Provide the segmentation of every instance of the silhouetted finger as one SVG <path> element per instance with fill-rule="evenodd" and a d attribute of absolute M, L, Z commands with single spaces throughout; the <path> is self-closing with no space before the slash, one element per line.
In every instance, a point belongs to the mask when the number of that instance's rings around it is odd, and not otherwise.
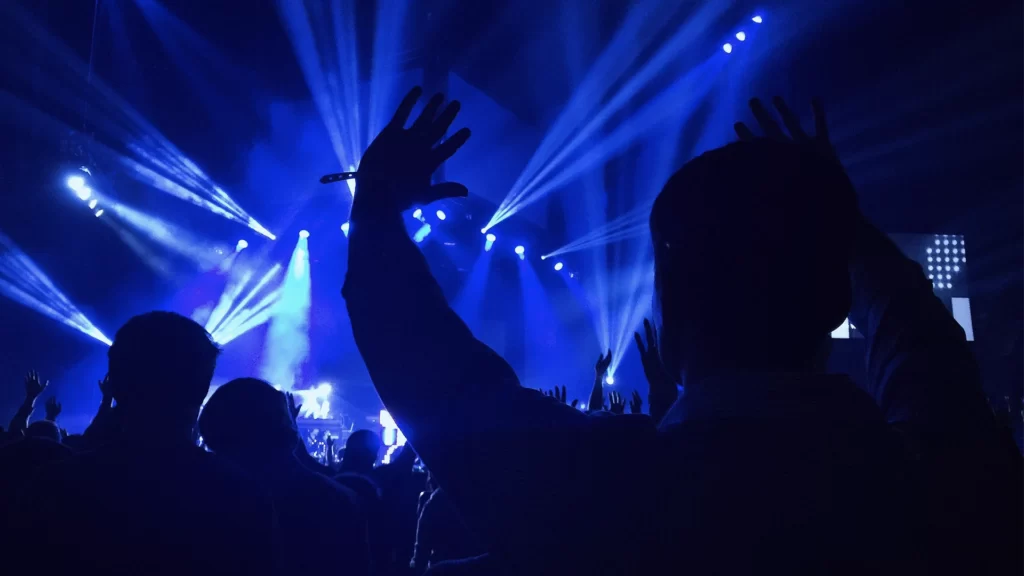
<path fill-rule="evenodd" d="M 634 339 L 641 356 L 645 356 L 646 352 L 643 341 L 639 333 L 640 332 L 634 332 Z"/>
<path fill-rule="evenodd" d="M 437 147 L 432 151 L 434 165 L 438 166 L 449 158 L 463 145 L 467 142 L 472 132 L 467 128 L 463 128 L 454 134 Z"/>
<path fill-rule="evenodd" d="M 734 123 L 734 130 L 740 140 L 746 142 L 750 142 L 756 139 L 755 135 L 745 124 L 741 122 Z"/>
<path fill-rule="evenodd" d="M 786 137 L 781 128 L 769 112 L 756 97 L 750 101 L 750 108 L 758 123 L 762 129 L 766 137 L 778 141 L 785 141 Z"/>
<path fill-rule="evenodd" d="M 431 97 L 418 117 L 410 128 L 410 130 L 419 131 L 424 131 L 428 130 L 433 122 L 437 112 L 444 100 L 444 94 L 438 93 Z"/>
<path fill-rule="evenodd" d="M 651 324 L 649 320 L 645 318 L 644 321 L 644 325 L 646 340 L 648 344 L 648 349 L 652 345 L 653 339 L 653 329 Z"/>
<path fill-rule="evenodd" d="M 781 97 L 777 96 L 773 98 L 773 105 L 779 113 L 791 137 L 795 140 L 802 141 L 806 141 L 808 138 L 801 125 L 799 120 Z"/>
<path fill-rule="evenodd" d="M 403 128 L 408 119 L 415 104 L 422 93 L 422 89 L 417 86 L 408 92 L 401 102 L 389 124 L 390 127 Z"/>
<path fill-rule="evenodd" d="M 824 107 L 820 99 L 814 98 L 812 101 L 812 106 L 815 128 L 815 138 L 819 141 L 825 143 L 829 143 L 829 137 Z"/>
<path fill-rule="evenodd" d="M 461 108 L 461 103 L 457 100 L 449 103 L 440 114 L 434 123 L 430 126 L 428 134 L 431 143 L 441 139 L 450 128 L 454 120 Z"/>

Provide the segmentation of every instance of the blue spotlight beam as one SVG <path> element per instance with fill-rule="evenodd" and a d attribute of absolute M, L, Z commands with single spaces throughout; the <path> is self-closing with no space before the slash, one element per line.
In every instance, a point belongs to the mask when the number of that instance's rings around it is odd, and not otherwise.
<path fill-rule="evenodd" d="M 160 173 L 162 177 L 188 187 L 197 198 L 189 199 L 192 203 L 243 224 L 268 237 L 273 235 L 241 208 L 194 163 L 178 149 L 126 101 L 99 79 L 90 76 L 88 67 L 77 55 L 39 24 L 27 13 L 11 3 L 0 3 L 1 20 L 12 25 L 2 28 L 13 41 L 22 41 L 36 49 L 23 51 L 28 57 L 13 61 L 10 68 L 14 74 L 34 83 L 39 96 L 34 99 L 52 110 L 37 113 L 49 117 L 51 126 L 63 124 L 50 113 L 72 118 L 88 118 L 96 134 L 90 143 L 90 153 L 102 147 L 100 141 L 115 142 L 123 148 L 123 153 L 108 148 L 103 152 L 121 162 L 123 157 L 140 164 L 139 159 L 149 162 L 148 170 Z M 9 93 L 4 92 L 3 99 L 18 100 Z M 69 133 L 65 128 L 57 133 L 62 137 Z M 27 119 L 15 117 L 18 122 L 27 123 Z M 67 86 L 76 86 L 75 90 L 69 91 Z"/>
<path fill-rule="evenodd" d="M 0 254 L 0 293 L 28 308 L 59 322 L 109 346 L 112 342 L 91 322 L 27 255 L 10 239 L 0 232 L 0 240 L 3 250 Z"/>
<path fill-rule="evenodd" d="M 234 305 L 234 299 L 238 294 L 234 295 L 227 306 L 232 311 L 225 315 L 219 313 L 216 319 L 212 313 L 206 327 L 209 332 L 216 334 L 231 326 L 236 317 L 243 315 L 249 302 L 253 300 L 274 277 L 280 272 L 281 268 L 280 264 L 275 264 L 245 296 L 240 302 Z M 251 277 L 251 274 L 244 276 L 244 281 L 238 291 L 239 295 Z"/>
<path fill-rule="evenodd" d="M 652 202 L 646 202 L 636 208 L 575 240 L 542 256 L 542 260 L 565 254 L 608 244 L 620 240 L 638 237 L 646 233 L 649 216 Z"/>
<path fill-rule="evenodd" d="M 301 374 L 301 369 L 309 355 L 309 313 L 311 302 L 311 281 L 308 248 L 308 238 L 300 237 L 293 252 L 284 281 L 281 287 L 281 295 L 270 316 L 270 324 L 265 342 L 261 374 L 263 378 L 287 391 L 293 389 Z"/>
<path fill-rule="evenodd" d="M 667 41 L 659 49 L 615 94 L 597 113 L 592 115 L 586 125 L 572 129 L 574 136 L 568 144 L 560 147 L 560 151 L 548 161 L 543 169 L 529 177 L 528 183 L 520 188 L 514 187 L 484 228 L 490 228 L 541 197 L 538 193 L 529 194 L 544 177 L 557 168 L 580 148 L 583 143 L 600 129 L 644 88 L 662 72 L 699 37 L 699 33 L 706 28 L 728 8 L 729 2 L 711 2 L 705 4 Z M 627 119 L 624 123 L 629 124 L 633 120 Z"/>

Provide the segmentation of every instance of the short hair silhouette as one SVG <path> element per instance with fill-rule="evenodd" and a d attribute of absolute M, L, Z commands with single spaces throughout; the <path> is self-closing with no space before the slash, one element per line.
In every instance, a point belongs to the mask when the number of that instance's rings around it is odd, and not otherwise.
<path fill-rule="evenodd" d="M 28 437 L 50 440 L 58 443 L 62 443 L 62 435 L 60 429 L 56 423 L 48 420 L 37 420 L 28 425 L 23 434 Z"/>
<path fill-rule="evenodd" d="M 110 381 L 119 410 L 157 410 L 165 413 L 199 408 L 208 393 L 219 351 L 204 328 L 193 320 L 172 312 L 155 311 L 133 317 L 118 330 L 108 353 Z"/>
<path fill-rule="evenodd" d="M 653 205 L 650 222 L 655 258 L 655 311 L 660 320 L 661 352 L 667 368 L 675 377 L 683 371 L 705 374 L 727 366 L 734 371 L 796 370 L 813 361 L 823 339 L 847 317 L 851 301 L 847 259 L 852 245 L 855 202 L 841 169 L 814 151 L 788 143 L 758 140 L 731 144 L 695 157 L 669 179 Z"/>
<path fill-rule="evenodd" d="M 290 413 L 286 396 L 265 381 L 253 378 L 238 378 L 217 388 L 205 405 L 199 419 L 200 430 L 205 442 L 214 452 L 230 456 L 234 454 L 257 454 L 270 452 L 289 453 L 294 451 L 298 438 L 298 432 Z"/>
<path fill-rule="evenodd" d="M 346 441 L 345 450 L 342 466 L 342 471 L 366 471 L 373 468 L 381 445 L 380 436 L 371 430 L 359 430 L 353 432 Z"/>

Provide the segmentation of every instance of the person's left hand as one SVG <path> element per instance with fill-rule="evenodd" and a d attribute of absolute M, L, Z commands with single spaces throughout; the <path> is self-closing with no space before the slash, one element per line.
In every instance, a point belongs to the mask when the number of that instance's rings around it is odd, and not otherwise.
<path fill-rule="evenodd" d="M 62 408 L 61 404 L 57 401 L 56 397 L 50 397 L 45 404 L 45 419 L 51 421 L 55 421 L 61 412 Z"/>
<path fill-rule="evenodd" d="M 609 410 L 614 414 L 620 415 L 624 414 L 626 401 L 618 392 L 613 391 L 609 395 Z"/>
<path fill-rule="evenodd" d="M 295 395 L 290 392 L 286 392 L 285 394 L 287 401 L 288 408 L 294 423 L 297 419 L 301 411 L 302 404 L 296 402 Z"/>
<path fill-rule="evenodd" d="M 404 127 L 423 90 L 415 87 L 405 96 L 388 125 L 378 134 L 363 155 L 356 175 L 357 191 L 353 206 L 353 212 L 363 212 L 371 207 L 375 210 L 403 211 L 415 205 L 423 205 L 446 198 L 468 196 L 468 191 L 465 186 L 455 183 L 442 183 L 431 185 L 431 175 L 469 139 L 470 130 L 463 128 L 435 147 L 451 126 L 460 108 L 459 101 L 452 101 L 438 114 L 444 99 L 443 94 L 436 94 L 428 101 L 420 115 L 408 129 Z"/>
<path fill-rule="evenodd" d="M 630 408 L 630 412 L 633 414 L 638 414 L 642 413 L 642 399 L 639 393 L 635 389 L 632 393 L 631 399 L 629 404 Z"/>

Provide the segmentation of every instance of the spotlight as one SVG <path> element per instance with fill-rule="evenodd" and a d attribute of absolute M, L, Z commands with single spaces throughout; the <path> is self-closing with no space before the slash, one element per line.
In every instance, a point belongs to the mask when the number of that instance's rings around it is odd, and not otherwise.
<path fill-rule="evenodd" d="M 97 217 L 101 217 L 104 212 L 104 210 L 103 209 L 99 209 L 93 214 Z"/>
<path fill-rule="evenodd" d="M 98 200 L 94 198 L 88 203 L 88 207 L 91 209 L 95 209 L 98 203 Z"/>
<path fill-rule="evenodd" d="M 318 385 L 317 392 L 324 395 L 330 394 L 332 391 L 332 384 L 325 382 L 323 382 Z"/>
<path fill-rule="evenodd" d="M 306 230 L 301 230 L 299 233 L 299 237 L 304 239 L 309 237 L 310 233 Z"/>
<path fill-rule="evenodd" d="M 446 213 L 441 210 L 436 210 L 436 215 L 439 220 L 444 221 L 446 218 Z"/>
<path fill-rule="evenodd" d="M 740 31 L 735 34 L 737 40 L 742 41 L 740 42 L 745 41 L 746 37 L 745 33 L 742 31 Z"/>
<path fill-rule="evenodd" d="M 350 228 L 350 224 L 349 222 L 345 222 L 340 227 L 345 236 L 348 237 Z"/>
<path fill-rule="evenodd" d="M 517 255 L 522 256 L 525 254 L 525 247 L 521 245 L 517 246 L 516 246 L 514 250 Z"/>
<path fill-rule="evenodd" d="M 761 24 L 763 21 L 762 17 L 759 15 L 757 15 L 753 17 L 752 20 L 754 23 Z"/>
<path fill-rule="evenodd" d="M 733 48 L 731 44 L 729 43 L 725 43 L 722 48 L 727 53 L 731 53 Z"/>
<path fill-rule="evenodd" d="M 412 213 L 413 218 L 418 219 L 422 219 L 422 210 L 418 208 Z"/>
<path fill-rule="evenodd" d="M 237 242 L 236 247 L 236 252 L 239 252 L 244 249 L 248 247 L 248 243 L 246 240 L 242 239 Z"/>
<path fill-rule="evenodd" d="M 563 266 L 563 263 L 561 262 L 557 262 L 554 266 L 554 270 L 557 271 L 558 271 L 562 270 Z"/>
<path fill-rule="evenodd" d="M 496 239 L 496 235 L 489 233 L 486 236 L 486 240 L 484 248 L 485 252 L 489 252 L 491 250 Z"/>
<path fill-rule="evenodd" d="M 488 233 L 486 236 L 486 241 L 488 242 L 492 242 L 496 241 L 496 237 L 493 233 Z"/>
<path fill-rule="evenodd" d="M 615 381 L 614 377 L 612 374 L 608 374 L 605 379 L 606 383 L 609 385 L 614 385 Z"/>
<path fill-rule="evenodd" d="M 76 192 L 85 187 L 85 180 L 83 176 L 77 175 L 73 175 L 67 178 L 67 186 L 72 190 Z"/>

